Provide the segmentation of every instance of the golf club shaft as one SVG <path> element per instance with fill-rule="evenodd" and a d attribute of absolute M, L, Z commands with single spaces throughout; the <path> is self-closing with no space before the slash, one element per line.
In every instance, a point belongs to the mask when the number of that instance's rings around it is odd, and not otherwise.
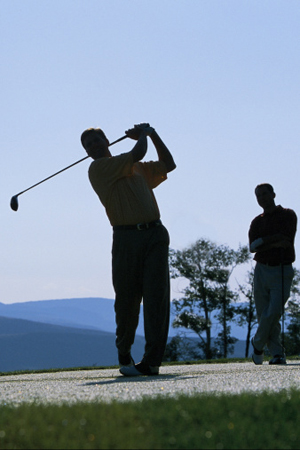
<path fill-rule="evenodd" d="M 284 350 L 284 332 L 285 334 L 284 328 L 284 324 L 285 308 L 285 304 L 284 285 L 284 265 L 282 261 L 281 266 L 281 279 L 282 297 L 282 329 L 281 331 L 283 352 Z"/>
<path fill-rule="evenodd" d="M 83 158 L 74 163 L 55 173 L 39 182 L 26 189 L 19 193 L 14 197 L 16 197 L 39 185 L 50 179 L 63 172 L 76 165 L 89 158 L 91 156 L 87 156 Z M 129 136 L 125 135 L 124 136 L 116 140 L 109 144 L 109 146 L 111 146 L 123 140 Z"/>

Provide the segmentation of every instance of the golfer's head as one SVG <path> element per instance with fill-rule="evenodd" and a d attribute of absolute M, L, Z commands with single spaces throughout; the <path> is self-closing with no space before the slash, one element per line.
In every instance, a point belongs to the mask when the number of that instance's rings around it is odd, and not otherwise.
<path fill-rule="evenodd" d="M 94 159 L 97 159 L 104 156 L 111 156 L 108 148 L 109 142 L 104 132 L 99 128 L 89 128 L 82 133 L 81 138 L 81 142 L 88 155 Z"/>
<path fill-rule="evenodd" d="M 274 191 L 273 186 L 267 183 L 263 183 L 256 186 L 255 190 L 255 194 L 257 199 L 258 204 L 264 209 L 268 208 L 274 205 L 275 204 L 274 200 L 276 195 Z"/>

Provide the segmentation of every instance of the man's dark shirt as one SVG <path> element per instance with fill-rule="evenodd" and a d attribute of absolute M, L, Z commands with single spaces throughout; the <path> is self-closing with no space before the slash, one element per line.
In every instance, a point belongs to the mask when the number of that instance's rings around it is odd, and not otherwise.
<path fill-rule="evenodd" d="M 249 231 L 249 242 L 250 244 L 259 238 L 263 238 L 269 236 L 280 233 L 288 237 L 292 244 L 292 246 L 286 249 L 282 248 L 272 248 L 264 251 L 260 251 L 255 254 L 254 260 L 263 264 L 278 265 L 282 263 L 286 264 L 290 264 L 295 261 L 295 256 L 294 241 L 297 224 L 297 217 L 294 211 L 290 209 L 281 207 L 279 204 L 273 213 L 264 213 L 256 217 L 251 223 Z"/>

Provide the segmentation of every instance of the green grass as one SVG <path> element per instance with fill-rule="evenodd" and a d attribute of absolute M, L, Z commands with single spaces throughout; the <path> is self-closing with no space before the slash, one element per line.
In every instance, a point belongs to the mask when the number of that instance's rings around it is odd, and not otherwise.
<path fill-rule="evenodd" d="M 74 405 L 52 405 L 22 404 L 18 406 L 0 405 L 0 449 L 261 449 L 298 449 L 300 445 L 300 391 L 293 390 L 274 393 L 231 395 L 198 395 L 191 397 L 145 399 L 135 402 L 105 404 L 101 403 L 81 403 Z M 82 368 L 29 371 L 22 371 L 0 374 L 6 376 L 18 374 L 103 369 L 110 367 L 82 367 Z M 168 363 L 163 365 L 245 362 L 251 359 L 235 359 L 203 361 L 191 361 Z M 298 356 L 289 359 L 299 360 Z"/>
<path fill-rule="evenodd" d="M 300 441 L 300 392 L 295 390 L 272 394 L 212 395 L 200 395 L 189 397 L 146 399 L 136 402 L 104 404 L 83 403 L 72 406 L 64 405 L 60 406 L 22 405 L 17 407 L 7 406 L 0 406 L 0 449 L 180 449 L 298 449 Z"/>

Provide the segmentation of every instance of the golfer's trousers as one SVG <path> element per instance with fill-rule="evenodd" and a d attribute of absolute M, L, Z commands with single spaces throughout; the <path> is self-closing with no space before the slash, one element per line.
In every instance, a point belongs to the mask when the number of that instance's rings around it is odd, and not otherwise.
<path fill-rule="evenodd" d="M 269 351 L 272 356 L 284 354 L 284 350 L 281 344 L 280 335 L 281 330 L 280 319 L 283 313 L 283 308 L 289 297 L 294 273 L 292 265 L 283 265 L 283 280 L 282 277 L 282 266 L 277 266 L 273 267 L 258 263 L 257 262 L 254 273 L 254 296 L 258 321 L 258 327 L 254 339 L 254 345 L 257 350 L 262 351 L 266 345 Z"/>
<path fill-rule="evenodd" d="M 120 355 L 125 355 L 130 351 L 133 344 L 139 319 L 140 305 L 143 299 L 145 343 L 144 363 L 157 367 L 161 364 L 167 341 L 169 325 L 170 307 L 170 287 L 168 257 L 169 241 L 169 235 L 164 225 L 145 230 L 115 230 L 113 236 L 112 261 L 113 284 L 115 292 L 116 338 L 116 345 Z"/>

